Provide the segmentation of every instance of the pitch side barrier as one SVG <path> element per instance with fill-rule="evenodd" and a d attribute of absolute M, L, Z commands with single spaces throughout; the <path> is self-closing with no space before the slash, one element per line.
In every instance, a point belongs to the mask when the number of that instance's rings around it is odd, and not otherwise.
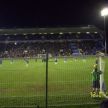
<path fill-rule="evenodd" d="M 56 56 L 58 59 L 61 58 L 76 58 L 89 57 L 98 57 L 95 55 L 80 55 L 74 56 L 76 55 L 72 55 L 70 56 Z M 49 57 L 49 59 L 55 58 L 55 56 L 52 56 L 53 57 Z M 107 55 L 106 57 L 108 57 Z"/>
<path fill-rule="evenodd" d="M 62 59 L 67 58 L 76 58 L 89 57 L 98 57 L 95 55 L 78 55 L 76 56 L 72 55 L 70 56 L 55 56 L 59 59 L 60 58 L 64 58 Z M 1 57 L 1 59 L 6 60 L 14 59 L 15 60 L 27 58 L 28 59 L 42 59 L 42 57 L 34 56 L 36 57 Z M 49 59 L 52 59 L 56 57 L 54 56 L 50 57 L 49 55 Z M 104 56 L 107 57 L 108 57 L 108 55 Z"/>

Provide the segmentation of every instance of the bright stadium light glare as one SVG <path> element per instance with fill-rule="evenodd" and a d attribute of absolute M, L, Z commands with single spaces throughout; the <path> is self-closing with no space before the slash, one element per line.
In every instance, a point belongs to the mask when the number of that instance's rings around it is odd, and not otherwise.
<path fill-rule="evenodd" d="M 17 42 L 13 43 L 16 45 L 17 45 Z"/>
<path fill-rule="evenodd" d="M 90 32 L 85 32 L 88 34 L 90 34 Z"/>
<path fill-rule="evenodd" d="M 101 10 L 101 16 L 107 16 L 108 14 L 108 8 L 105 8 Z"/>
<path fill-rule="evenodd" d="M 104 18 L 104 28 L 105 40 L 105 54 L 107 54 L 107 48 L 106 35 L 106 16 L 108 16 L 108 7 L 104 8 L 101 10 L 101 16 L 105 17 Z"/>
<path fill-rule="evenodd" d="M 9 34 L 4 34 L 6 36 Z"/>
<path fill-rule="evenodd" d="M 62 35 L 64 33 L 62 32 L 58 33 Z"/>
<path fill-rule="evenodd" d="M 94 32 L 96 34 L 99 32 Z"/>
<path fill-rule="evenodd" d="M 14 35 L 16 36 L 18 34 L 15 33 Z"/>
<path fill-rule="evenodd" d="M 69 34 L 72 34 L 72 32 L 69 32 Z"/>
<path fill-rule="evenodd" d="M 37 33 L 32 33 L 32 35 L 35 35 Z"/>
<path fill-rule="evenodd" d="M 25 32 L 23 35 L 27 35 Z"/>
<path fill-rule="evenodd" d="M 53 32 L 49 34 L 55 34 Z"/>
<path fill-rule="evenodd" d="M 24 53 L 27 53 L 29 51 L 25 50 L 24 49 Z"/>
<path fill-rule="evenodd" d="M 79 34 L 81 34 L 81 32 L 76 32 Z"/>

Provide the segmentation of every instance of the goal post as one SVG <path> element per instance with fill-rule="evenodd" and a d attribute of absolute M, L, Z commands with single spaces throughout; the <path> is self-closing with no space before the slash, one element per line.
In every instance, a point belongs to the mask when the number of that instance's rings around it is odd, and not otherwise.
<path fill-rule="evenodd" d="M 103 72 L 100 74 L 100 96 L 108 99 L 108 96 L 106 94 L 106 87 L 104 79 L 105 67 L 105 62 L 103 58 L 104 58 L 104 53 L 99 53 L 99 71 Z"/>
<path fill-rule="evenodd" d="M 104 76 L 105 66 L 105 62 L 102 57 L 103 56 L 99 56 L 99 69 L 102 73 L 100 75 L 100 92 L 104 92 L 104 86 L 103 88 L 104 84 Z"/>

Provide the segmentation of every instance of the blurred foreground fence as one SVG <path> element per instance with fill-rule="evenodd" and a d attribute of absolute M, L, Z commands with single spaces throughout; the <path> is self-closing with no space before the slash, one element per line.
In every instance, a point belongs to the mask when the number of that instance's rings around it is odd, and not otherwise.
<path fill-rule="evenodd" d="M 80 56 L 78 57 L 62 57 L 57 58 L 57 57 L 48 59 L 48 57 L 41 59 L 36 58 L 30 59 L 32 58 L 20 59 L 13 59 L 15 58 L 7 59 L 1 59 L 0 70 L 0 107 L 19 107 L 17 108 L 24 107 L 42 107 L 61 106 L 79 105 L 88 104 L 97 104 L 102 100 L 100 99 L 91 98 L 90 93 L 92 90 L 92 80 L 91 73 L 93 69 L 93 66 L 95 62 L 95 56 L 91 56 L 85 57 Z M 108 85 L 108 81 L 106 77 L 106 82 Z"/>

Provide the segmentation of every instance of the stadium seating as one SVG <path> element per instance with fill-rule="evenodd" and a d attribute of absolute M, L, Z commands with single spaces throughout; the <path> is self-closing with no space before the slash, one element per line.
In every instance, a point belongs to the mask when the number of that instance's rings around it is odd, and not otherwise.
<path fill-rule="evenodd" d="M 104 46 L 103 44 L 102 37 L 98 34 L 83 33 L 79 34 L 75 33 L 71 34 L 67 33 L 65 34 L 43 34 L 45 35 L 40 34 L 30 35 L 32 34 L 15 35 L 0 35 L 0 56 L 3 57 L 22 57 L 27 56 L 31 57 L 38 56 L 36 55 L 42 53 L 43 48 L 46 52 L 46 49 L 53 57 L 55 54 L 62 55 L 78 55 L 82 53 L 83 51 L 83 53 L 87 55 L 96 54 L 96 51 L 104 50 Z M 27 52 L 25 55 L 24 51 L 27 50 Z M 60 50 L 63 50 L 61 54 Z M 79 51 L 80 48 L 82 52 Z M 96 41 L 96 40 L 100 40 L 101 41 Z"/>

